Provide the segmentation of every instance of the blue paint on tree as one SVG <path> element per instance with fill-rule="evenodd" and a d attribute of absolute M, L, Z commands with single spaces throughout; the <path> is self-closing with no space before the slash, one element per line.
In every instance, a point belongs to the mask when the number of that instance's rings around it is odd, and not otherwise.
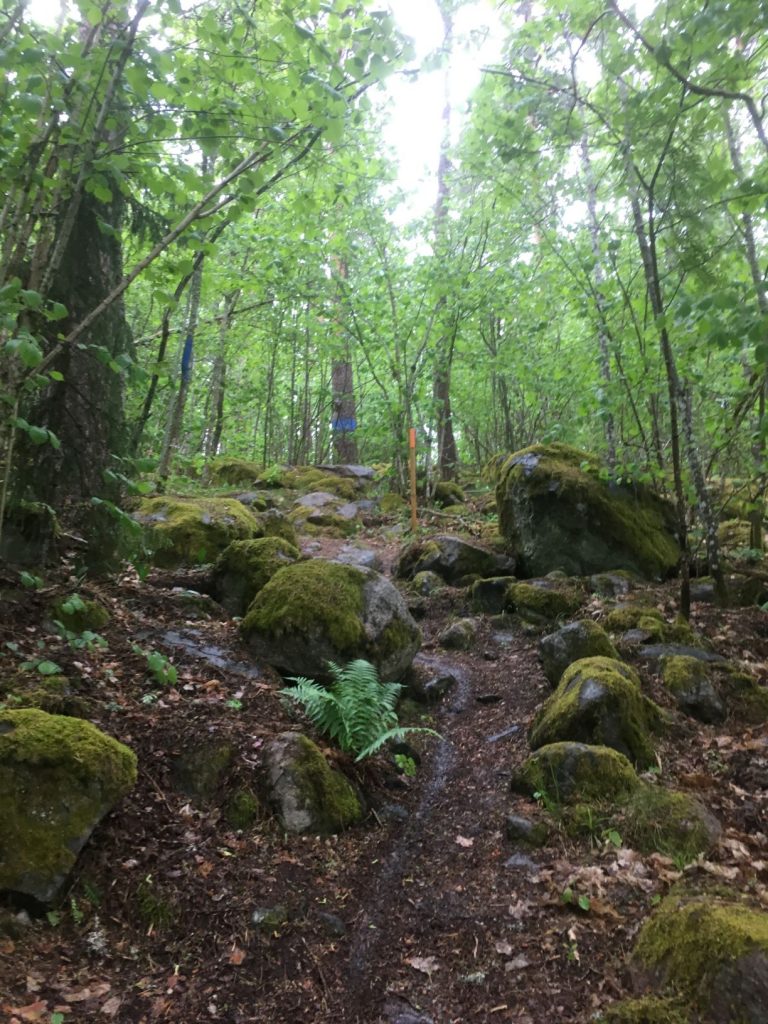
<path fill-rule="evenodd" d="M 182 357 L 181 366 L 181 374 L 183 382 L 188 383 L 191 378 L 193 355 L 193 336 L 191 333 L 186 336 Z"/>

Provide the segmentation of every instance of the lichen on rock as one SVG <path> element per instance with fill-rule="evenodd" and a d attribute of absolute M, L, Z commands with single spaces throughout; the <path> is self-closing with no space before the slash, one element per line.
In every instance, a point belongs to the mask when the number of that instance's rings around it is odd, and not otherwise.
<path fill-rule="evenodd" d="M 533 749 L 560 741 L 572 741 L 611 747 L 627 757 L 641 769 L 655 764 L 655 754 L 649 733 L 660 723 L 660 712 L 652 702 L 641 693 L 639 677 L 630 667 L 611 658 L 593 657 L 574 662 L 565 672 L 557 688 L 540 709 L 531 728 L 529 739 Z"/>
<path fill-rule="evenodd" d="M 100 820 L 134 785 L 136 778 L 136 758 L 133 752 L 89 723 L 32 709 L 0 711 L 0 890 L 48 906 L 59 897 L 79 853 Z"/>

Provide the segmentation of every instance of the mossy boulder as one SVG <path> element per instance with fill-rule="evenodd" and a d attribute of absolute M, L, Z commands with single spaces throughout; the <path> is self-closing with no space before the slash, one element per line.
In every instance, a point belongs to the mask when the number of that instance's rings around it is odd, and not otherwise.
<path fill-rule="evenodd" d="M 635 988 L 639 991 L 650 990 L 678 998 L 692 1014 L 694 1020 L 711 1024 L 765 1024 L 768 1005 L 768 913 L 706 891 L 698 896 L 672 890 L 641 929 L 630 960 L 630 970 Z"/>
<path fill-rule="evenodd" d="M 360 657 L 376 665 L 383 680 L 399 679 L 410 665 L 420 645 L 420 633 L 402 597 L 389 580 L 373 570 L 316 559 L 281 568 L 254 598 L 241 625 L 243 639 L 255 654 L 287 675 L 329 679 L 327 662 L 343 663 Z"/>
<path fill-rule="evenodd" d="M 606 631 L 635 643 L 672 643 L 693 644 L 696 638 L 689 624 L 684 619 L 671 623 L 666 621 L 660 611 L 655 607 L 638 604 L 626 604 L 612 610 L 606 617 L 603 624 Z"/>
<path fill-rule="evenodd" d="M 505 597 L 506 610 L 514 612 L 521 618 L 534 624 L 545 625 L 574 614 L 584 601 L 585 596 L 583 592 L 566 582 L 542 579 L 531 582 L 512 583 L 507 589 Z"/>
<path fill-rule="evenodd" d="M 136 783 L 136 757 L 131 750 L 87 722 L 31 709 L 0 711 L 0 892 L 43 906 L 53 904 L 61 894 L 78 855 L 99 822 Z"/>
<path fill-rule="evenodd" d="M 266 537 L 253 540 L 236 541 L 229 545 L 219 557 L 214 568 L 213 581 L 215 597 L 231 615 L 242 616 L 256 595 L 278 570 L 300 559 L 300 552 L 295 546 L 278 537 Z"/>
<path fill-rule="evenodd" d="M 718 528 L 718 541 L 722 550 L 731 555 L 737 552 L 743 552 L 749 550 L 751 546 L 751 523 L 745 519 L 730 519 L 720 524 Z"/>
<path fill-rule="evenodd" d="M 505 555 L 490 551 L 478 545 L 457 537 L 446 535 L 438 535 L 429 539 L 417 541 L 404 548 L 400 555 L 395 572 L 398 578 L 411 579 L 418 573 L 425 571 L 435 572 L 451 585 L 467 577 L 475 575 L 485 577 L 514 572 L 514 560 Z"/>
<path fill-rule="evenodd" d="M 219 485 L 225 484 L 235 486 L 252 484 L 259 478 L 264 468 L 254 462 L 242 459 L 221 457 L 212 462 L 210 468 L 210 478 L 213 483 Z"/>
<path fill-rule="evenodd" d="M 671 656 L 662 659 L 662 680 L 665 686 L 675 698 L 678 708 L 686 714 L 708 724 L 722 723 L 726 715 L 726 707 L 718 691 L 714 677 L 714 669 L 701 660 L 687 656 Z"/>
<path fill-rule="evenodd" d="M 268 775 L 271 800 L 277 811 L 284 829 L 291 833 L 334 834 L 359 821 L 363 815 L 363 808 L 355 789 L 342 773 L 329 765 L 319 748 L 307 737 L 298 733 L 286 732 L 275 737 L 265 746 L 265 759 Z"/>
<path fill-rule="evenodd" d="M 254 538 L 267 537 L 278 537 L 292 545 L 298 549 L 299 543 L 297 532 L 294 526 L 287 517 L 277 510 L 271 509 L 258 517 Z"/>
<path fill-rule="evenodd" d="M 390 492 L 381 496 L 379 500 L 379 505 L 381 512 L 387 515 L 396 514 L 402 512 L 408 507 L 408 503 L 401 495 L 394 492 Z"/>
<path fill-rule="evenodd" d="M 636 580 L 634 574 L 625 570 L 616 570 L 612 572 L 597 573 L 589 577 L 589 588 L 591 592 L 605 598 L 622 597 L 630 593 Z"/>
<path fill-rule="evenodd" d="M 303 493 L 318 492 L 329 492 L 338 498 L 348 501 L 352 501 L 360 495 L 362 482 L 357 479 L 343 476 L 314 467 L 296 467 L 284 471 L 282 482 L 284 487 L 298 490 Z"/>
<path fill-rule="evenodd" d="M 426 570 L 416 574 L 410 582 L 409 589 L 414 593 L 421 596 L 428 596 L 443 588 L 446 585 L 444 579 L 436 573 L 431 571 Z"/>
<path fill-rule="evenodd" d="M 558 742 L 537 749 L 512 775 L 512 790 L 532 797 L 535 793 L 546 794 L 551 801 L 558 804 L 576 801 L 597 802 L 615 802 L 627 798 L 640 784 L 636 772 L 627 758 L 612 748 L 575 742 Z"/>
<path fill-rule="evenodd" d="M 557 685 L 566 669 L 575 662 L 585 658 L 601 657 L 619 660 L 619 656 L 606 632 L 593 620 L 583 620 L 567 624 L 555 632 L 542 638 L 539 643 L 539 655 L 544 673 L 548 680 L 553 686 Z"/>
<path fill-rule="evenodd" d="M 232 828 L 243 831 L 251 827 L 264 813 L 259 799 L 250 787 L 243 786 L 236 789 L 225 803 L 223 810 L 224 819 Z"/>
<path fill-rule="evenodd" d="M 223 784 L 233 765 L 236 753 L 235 747 L 229 740 L 211 738 L 202 741 L 189 743 L 181 753 L 173 759 L 171 766 L 171 778 L 175 789 L 201 806 L 211 802 Z"/>
<path fill-rule="evenodd" d="M 650 736 L 651 729 L 657 725 L 660 715 L 655 705 L 642 694 L 638 677 L 630 667 L 611 658 L 594 657 L 576 661 L 565 672 L 558 687 L 538 712 L 529 734 L 530 745 L 534 749 L 561 741 L 572 741 L 609 747 L 624 755 L 641 769 L 655 764 L 655 755 Z"/>
<path fill-rule="evenodd" d="M 679 550 L 674 534 L 674 518 L 671 506 L 644 486 L 612 483 L 605 479 L 599 460 L 591 454 L 563 444 L 535 445 L 510 455 L 500 468 L 496 493 L 500 532 L 518 554 L 526 576 L 540 576 L 558 567 L 573 575 L 583 576 L 618 569 L 627 569 L 645 578 L 665 578 L 674 570 L 679 559 Z"/>
<path fill-rule="evenodd" d="M 511 584 L 517 582 L 516 578 L 512 576 L 497 576 L 477 580 L 471 584 L 468 590 L 470 606 L 473 611 L 493 615 L 502 613 L 506 605 L 506 592 Z"/>
<path fill-rule="evenodd" d="M 440 481 L 435 484 L 433 495 L 433 499 L 436 505 L 443 507 L 458 505 L 463 505 L 466 500 L 464 492 L 458 483 L 451 481 Z"/>
<path fill-rule="evenodd" d="M 214 561 L 231 542 L 254 538 L 262 529 L 256 516 L 235 499 L 222 498 L 151 497 L 142 499 L 134 518 L 146 527 L 155 564 L 166 567 Z"/>
<path fill-rule="evenodd" d="M 438 637 L 438 641 L 444 648 L 458 650 L 469 650 L 474 644 L 477 634 L 477 621 L 470 618 L 462 618 L 451 623 L 442 630 Z"/>
<path fill-rule="evenodd" d="M 661 786 L 643 782 L 629 797 L 616 824 L 626 843 L 644 853 L 659 852 L 683 865 L 695 860 L 699 855 L 708 852 L 718 840 L 721 830 L 719 822 L 700 801 L 686 793 L 669 790 Z"/>
<path fill-rule="evenodd" d="M 96 632 L 108 624 L 111 617 L 109 611 L 102 605 L 96 601 L 82 598 L 78 593 L 61 597 L 54 601 L 50 608 L 51 618 L 60 622 L 68 631 L 79 634 L 87 630 Z"/>

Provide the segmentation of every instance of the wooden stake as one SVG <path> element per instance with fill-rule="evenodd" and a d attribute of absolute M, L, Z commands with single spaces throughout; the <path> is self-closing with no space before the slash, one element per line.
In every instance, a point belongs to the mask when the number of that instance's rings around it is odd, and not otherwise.
<path fill-rule="evenodd" d="M 411 520 L 411 530 L 415 534 L 418 529 L 417 508 L 416 477 L 416 430 L 412 427 L 409 432 L 409 464 L 410 486 Z"/>

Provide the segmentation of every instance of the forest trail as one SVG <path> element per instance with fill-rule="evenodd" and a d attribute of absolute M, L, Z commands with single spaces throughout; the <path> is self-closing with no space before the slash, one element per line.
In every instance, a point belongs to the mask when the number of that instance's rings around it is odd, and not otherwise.
<path fill-rule="evenodd" d="M 669 859 L 618 848 L 599 833 L 579 841 L 554 828 L 545 846 L 531 851 L 505 838 L 505 814 L 544 817 L 534 802 L 509 794 L 511 770 L 528 754 L 526 734 L 536 709 L 551 690 L 537 661 L 537 636 L 482 619 L 475 644 L 468 652 L 443 651 L 435 640 L 448 621 L 466 612 L 466 591 L 446 588 L 426 602 L 423 654 L 453 665 L 459 682 L 441 701 L 418 712 L 414 722 L 437 728 L 443 739 L 418 739 L 423 762 L 413 780 L 397 776 L 383 759 L 358 768 L 328 749 L 366 787 L 373 810 L 365 824 L 332 838 L 286 836 L 266 813 L 253 829 L 240 833 L 227 824 L 222 807 L 258 763 L 261 745 L 273 732 L 296 726 L 275 694 L 280 680 L 268 670 L 251 671 L 235 626 L 208 602 L 180 589 L 185 573 L 154 573 L 145 583 L 130 575 L 98 591 L 113 610 L 107 650 L 80 657 L 81 671 L 94 676 L 91 718 L 136 748 L 142 767 L 137 788 L 99 830 L 81 858 L 68 901 L 60 913 L 0 938 L 0 1004 L 8 1021 L 63 1020 L 139 1024 L 217 1021 L 226 1024 L 468 1024 L 473 1021 L 582 1024 L 625 992 L 624 957 L 643 918 L 681 872 Z M 738 885 L 766 855 L 756 831 L 767 801 L 764 784 L 752 769 L 758 735 L 685 723 L 659 750 L 665 776 L 696 791 L 723 822 L 725 841 L 708 862 L 686 871 L 710 872 Z M 717 613 L 701 605 L 698 625 L 728 656 L 768 657 L 760 612 Z M 175 767 L 186 750 L 207 751 L 212 741 L 232 744 L 239 758 L 215 784 L 214 799 L 196 802 L 178 791 Z M 142 652 L 151 645 L 174 659 L 180 673 L 176 687 L 159 691 L 148 686 Z M 28 600 L 3 623 L 5 632 L 16 637 L 38 620 Z M 379 531 L 361 538 L 391 565 L 398 543 Z M 669 611 L 674 592 L 657 586 L 646 596 Z M 341 542 L 311 542 L 312 555 L 332 556 Z M 277 912 L 274 925 L 259 928 L 254 919 L 264 910 Z M 588 897 L 588 911 L 562 897 L 567 891 Z"/>

